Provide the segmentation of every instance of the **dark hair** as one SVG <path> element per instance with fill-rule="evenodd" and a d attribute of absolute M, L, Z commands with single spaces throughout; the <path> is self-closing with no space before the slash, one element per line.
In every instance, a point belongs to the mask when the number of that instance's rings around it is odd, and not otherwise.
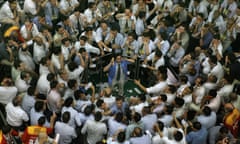
<path fill-rule="evenodd" d="M 167 40 L 168 38 L 167 32 L 165 31 L 160 31 L 159 34 L 163 40 Z"/>
<path fill-rule="evenodd" d="M 116 98 L 116 102 L 117 101 L 121 100 L 124 101 L 124 98 L 121 96 L 117 96 Z"/>
<path fill-rule="evenodd" d="M 88 4 L 88 8 L 94 8 L 92 7 L 96 4 L 93 2 L 89 2 Z"/>
<path fill-rule="evenodd" d="M 19 60 L 15 60 L 14 62 L 14 66 L 16 69 L 21 66 L 20 65 L 22 62 L 23 64 L 23 62 Z"/>
<path fill-rule="evenodd" d="M 57 87 L 58 83 L 58 81 L 54 80 L 50 82 L 50 88 L 52 89 Z"/>
<path fill-rule="evenodd" d="M 42 57 L 39 63 L 43 65 L 46 65 L 47 64 L 47 60 L 50 58 L 46 57 Z"/>
<path fill-rule="evenodd" d="M 86 42 L 88 39 L 86 36 L 82 36 L 78 39 L 82 40 Z"/>
<path fill-rule="evenodd" d="M 174 134 L 174 139 L 177 141 L 181 141 L 183 139 L 183 135 L 182 132 L 178 131 Z"/>
<path fill-rule="evenodd" d="M 116 23 L 113 23 L 110 28 L 112 32 L 113 31 L 118 31 L 119 29 Z"/>
<path fill-rule="evenodd" d="M 200 122 L 197 121 L 193 123 L 193 127 L 198 130 L 200 130 L 202 126 Z"/>
<path fill-rule="evenodd" d="M 85 28 L 85 30 L 86 32 L 93 31 L 93 28 L 89 26 Z"/>
<path fill-rule="evenodd" d="M 66 43 L 64 42 L 71 41 L 69 38 L 64 38 L 64 40 L 63 38 L 61 42 L 64 44 Z"/>
<path fill-rule="evenodd" d="M 125 132 L 122 131 L 118 133 L 117 140 L 118 142 L 123 143 L 124 142 L 126 137 Z"/>
<path fill-rule="evenodd" d="M 68 122 L 70 119 L 70 112 L 67 111 L 63 113 L 62 116 L 62 120 L 64 123 L 68 123 Z"/>
<path fill-rule="evenodd" d="M 77 67 L 78 67 L 76 63 L 72 61 L 71 62 L 70 61 L 68 65 L 69 71 L 73 72 Z"/>
<path fill-rule="evenodd" d="M 61 52 L 61 47 L 57 46 L 53 48 L 52 49 L 52 53 L 56 55 L 60 54 Z"/>
<path fill-rule="evenodd" d="M 180 78 L 180 82 L 187 83 L 188 81 L 188 77 L 185 75 L 181 75 Z"/>
<path fill-rule="evenodd" d="M 115 117 L 115 120 L 118 122 L 122 122 L 124 116 L 122 112 L 118 112 Z"/>
<path fill-rule="evenodd" d="M 175 99 L 175 103 L 178 104 L 176 105 L 180 107 L 184 105 L 184 99 L 179 97 L 176 97 Z"/>
<path fill-rule="evenodd" d="M 172 85 L 168 85 L 169 89 L 171 93 L 175 93 L 177 89 L 176 86 Z"/>
<path fill-rule="evenodd" d="M 165 94 L 160 94 L 161 100 L 164 102 L 168 101 L 167 100 L 167 95 Z"/>
<path fill-rule="evenodd" d="M 229 131 L 227 127 L 223 126 L 219 129 L 219 132 L 222 134 L 228 134 Z"/>
<path fill-rule="evenodd" d="M 194 119 L 197 112 L 193 110 L 188 110 L 187 113 L 187 119 L 188 121 L 192 121 Z"/>
<path fill-rule="evenodd" d="M 172 114 L 173 110 L 173 106 L 171 105 L 166 105 L 166 109 L 167 107 L 166 112 L 168 114 Z"/>
<path fill-rule="evenodd" d="M 64 102 L 64 106 L 69 107 L 73 104 L 73 98 L 72 97 L 68 97 Z"/>
<path fill-rule="evenodd" d="M 162 121 L 158 121 L 157 123 L 160 130 L 161 131 L 163 131 L 164 127 L 164 123 Z"/>
<path fill-rule="evenodd" d="M 98 107 L 101 107 L 104 102 L 102 99 L 99 99 L 96 103 L 97 108 Z"/>
<path fill-rule="evenodd" d="M 136 41 L 137 37 L 135 32 L 130 32 L 129 31 L 128 36 L 132 36 L 133 38 L 134 39 L 135 39 Z"/>
<path fill-rule="evenodd" d="M 217 95 L 217 90 L 215 89 L 211 89 L 213 90 L 210 90 L 208 94 L 213 97 L 216 97 Z"/>
<path fill-rule="evenodd" d="M 135 111 L 133 118 L 135 122 L 139 122 L 141 120 L 141 116 L 140 113 L 136 112 Z"/>
<path fill-rule="evenodd" d="M 68 80 L 67 84 L 70 89 L 73 89 L 77 83 L 78 82 L 74 79 L 69 79 L 71 80 Z"/>
<path fill-rule="evenodd" d="M 35 87 L 30 86 L 27 90 L 27 93 L 29 96 L 33 96 L 35 92 Z"/>
<path fill-rule="evenodd" d="M 87 105 L 84 110 L 84 114 L 87 116 L 90 116 L 88 115 L 92 114 L 93 111 L 95 107 L 92 103 L 91 105 Z"/>
<path fill-rule="evenodd" d="M 45 116 L 41 116 L 38 120 L 38 125 L 42 126 L 43 125 L 45 124 L 46 120 Z"/>
<path fill-rule="evenodd" d="M 79 95 L 84 93 L 82 91 L 78 89 L 79 90 L 74 91 L 74 96 L 75 100 L 79 100 Z"/>
<path fill-rule="evenodd" d="M 142 35 L 144 37 L 149 37 L 150 39 L 151 35 L 148 31 L 144 31 Z"/>
<path fill-rule="evenodd" d="M 162 57 L 162 53 L 161 50 L 157 49 L 155 53 L 155 56 L 160 57 Z"/>
<path fill-rule="evenodd" d="M 158 72 L 160 72 L 162 74 L 166 74 L 167 72 L 167 67 L 165 66 L 161 66 L 159 67 L 158 68 Z"/>
<path fill-rule="evenodd" d="M 41 112 L 39 111 L 43 110 L 44 106 L 44 102 L 42 101 L 36 101 L 34 105 L 34 108 L 36 112 Z"/>
<path fill-rule="evenodd" d="M 55 74 L 51 73 L 48 73 L 47 78 L 48 81 L 50 82 L 55 79 Z"/>
<path fill-rule="evenodd" d="M 28 72 L 22 71 L 20 75 L 20 77 L 22 80 L 27 77 Z"/>
<path fill-rule="evenodd" d="M 216 56 L 211 56 L 213 55 L 209 56 L 210 60 L 213 64 L 217 64 L 218 61 Z"/>
<path fill-rule="evenodd" d="M 144 11 L 140 11 L 138 15 L 138 16 L 140 19 L 145 18 L 146 14 L 146 12 Z"/>
<path fill-rule="evenodd" d="M 141 101 L 144 102 L 146 101 L 146 97 L 144 93 L 143 94 L 139 94 L 138 96 Z"/>
<path fill-rule="evenodd" d="M 205 106 L 202 111 L 205 116 L 210 116 L 211 115 L 211 111 L 213 111 L 209 108 L 211 107 Z"/>
<path fill-rule="evenodd" d="M 95 121 L 100 121 L 102 118 L 102 113 L 98 111 L 98 112 L 95 113 L 94 116 Z"/>
<path fill-rule="evenodd" d="M 82 47 L 83 48 L 80 48 L 78 52 L 82 54 L 84 52 L 86 52 L 86 49 Z"/>

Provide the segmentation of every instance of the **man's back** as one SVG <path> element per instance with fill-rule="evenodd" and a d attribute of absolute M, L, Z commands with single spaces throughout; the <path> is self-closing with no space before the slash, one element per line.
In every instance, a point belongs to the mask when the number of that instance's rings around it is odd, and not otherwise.
<path fill-rule="evenodd" d="M 106 123 L 96 121 L 94 120 L 87 120 L 84 126 L 83 127 L 81 132 L 84 134 L 86 133 L 88 134 L 87 136 L 87 140 L 89 144 L 93 144 L 102 139 L 103 139 L 103 137 L 107 132 L 107 128 L 105 124 Z"/>

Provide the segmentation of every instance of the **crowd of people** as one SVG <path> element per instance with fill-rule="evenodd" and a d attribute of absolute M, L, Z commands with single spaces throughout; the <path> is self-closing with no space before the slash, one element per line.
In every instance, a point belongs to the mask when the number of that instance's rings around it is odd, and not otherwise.
<path fill-rule="evenodd" d="M 2 1 L 0 7 L 0 82 L 0 96 L 1 110 L 7 123 L 1 123 L 0 134 L 0 144 L 10 144 L 14 143 L 35 144 L 57 143 L 62 144 L 179 144 L 234 144 L 240 143 L 240 96 L 240 44 L 240 4 L 238 0 L 26 0 L 22 1 L 12 0 Z M 124 87 L 125 83 L 129 80 L 130 76 L 137 88 L 132 89 Z M 92 73 L 96 74 L 100 82 L 91 80 Z M 139 94 L 128 97 L 125 92 L 126 88 L 129 94 L 134 91 Z M 102 76 L 108 76 L 108 81 L 104 84 Z"/>

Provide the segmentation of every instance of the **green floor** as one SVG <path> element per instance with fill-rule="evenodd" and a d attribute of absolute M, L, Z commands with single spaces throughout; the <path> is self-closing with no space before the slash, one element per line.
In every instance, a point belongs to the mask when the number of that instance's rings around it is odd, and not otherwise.
<path fill-rule="evenodd" d="M 133 81 L 134 80 L 129 80 L 125 83 L 124 90 L 124 96 L 127 97 L 133 96 L 137 96 L 142 93 L 144 92 L 141 90 L 140 89 Z M 99 87 L 99 83 L 107 83 L 107 77 L 106 73 L 103 74 L 102 81 L 100 81 L 100 73 L 96 73 L 90 76 L 89 77 L 89 82 L 91 82 L 95 85 L 96 89 L 96 92 L 99 92 L 101 87 L 100 85 Z M 113 89 L 113 95 L 117 95 L 117 91 L 114 91 Z"/>

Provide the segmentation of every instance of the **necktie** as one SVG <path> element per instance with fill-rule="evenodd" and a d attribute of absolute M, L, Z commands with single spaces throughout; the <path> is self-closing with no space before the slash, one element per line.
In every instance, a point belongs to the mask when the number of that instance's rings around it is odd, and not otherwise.
<path fill-rule="evenodd" d="M 79 19 L 79 17 L 77 17 L 77 24 L 78 32 L 81 33 L 81 25 Z"/>
<path fill-rule="evenodd" d="M 120 80 L 121 72 L 121 66 L 119 62 L 118 67 L 116 80 L 119 81 Z"/>

